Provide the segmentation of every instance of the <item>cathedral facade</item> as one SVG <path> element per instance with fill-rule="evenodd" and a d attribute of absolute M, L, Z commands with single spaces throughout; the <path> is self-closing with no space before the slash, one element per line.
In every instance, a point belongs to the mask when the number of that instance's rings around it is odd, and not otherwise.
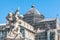
<path fill-rule="evenodd" d="M 46 19 L 44 15 L 43 15 L 36 9 L 34 5 L 32 5 L 31 9 L 28 10 L 27 14 L 24 15 L 24 21 L 25 21 L 31 25 L 32 25 L 36 33 L 35 34 L 35 40 L 60 40 L 59 37 L 60 39 L 60 34 L 59 36 L 60 32 L 59 34 L 60 26 L 58 18 L 50 18 Z"/>
<path fill-rule="evenodd" d="M 60 26 L 58 18 L 50 18 L 46 19 L 44 15 L 43 15 L 36 9 L 34 5 L 32 5 L 31 9 L 28 10 L 26 14 L 24 14 L 22 18 L 22 16 L 19 16 L 19 9 L 17 9 L 14 13 L 12 12 L 9 13 L 6 18 L 7 22 L 4 24 L 0 24 L 0 40 L 60 40 Z"/>

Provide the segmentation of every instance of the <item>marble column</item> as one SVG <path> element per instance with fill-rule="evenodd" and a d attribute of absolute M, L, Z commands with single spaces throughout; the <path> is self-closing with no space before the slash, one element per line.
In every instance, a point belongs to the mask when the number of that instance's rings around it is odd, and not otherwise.
<path fill-rule="evenodd" d="M 47 40 L 50 40 L 50 31 L 47 31 Z"/>

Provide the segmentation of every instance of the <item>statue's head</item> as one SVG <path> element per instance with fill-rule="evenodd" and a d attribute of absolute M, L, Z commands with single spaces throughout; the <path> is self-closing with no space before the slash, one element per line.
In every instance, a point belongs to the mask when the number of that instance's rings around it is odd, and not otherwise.
<path fill-rule="evenodd" d="M 11 12 L 10 11 L 7 17 L 7 20 L 12 23 L 14 23 L 15 19 L 16 21 L 15 15 Z"/>
<path fill-rule="evenodd" d="M 12 23 L 16 23 L 17 21 L 18 18 L 19 20 L 18 16 L 19 12 L 19 8 L 18 8 L 15 13 L 11 12 L 10 11 L 7 17 L 7 20 Z"/>

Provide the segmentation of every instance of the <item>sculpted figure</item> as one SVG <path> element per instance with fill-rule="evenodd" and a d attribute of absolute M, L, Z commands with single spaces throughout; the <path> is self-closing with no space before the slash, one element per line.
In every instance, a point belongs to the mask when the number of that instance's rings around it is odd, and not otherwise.
<path fill-rule="evenodd" d="M 14 21 L 13 20 L 13 18 L 12 20 L 13 16 L 12 12 L 10 12 L 7 17 L 7 20 L 10 22 Z"/>
<path fill-rule="evenodd" d="M 9 13 L 9 16 L 8 14 L 7 19 L 10 23 L 11 25 L 13 22 L 14 29 L 13 27 L 12 31 L 9 32 L 7 36 L 9 38 L 18 38 L 22 37 L 22 34 L 20 32 L 20 27 L 18 26 L 19 24 L 18 20 L 19 21 L 18 15 L 19 13 L 17 9 L 15 13 L 16 14 Z"/>

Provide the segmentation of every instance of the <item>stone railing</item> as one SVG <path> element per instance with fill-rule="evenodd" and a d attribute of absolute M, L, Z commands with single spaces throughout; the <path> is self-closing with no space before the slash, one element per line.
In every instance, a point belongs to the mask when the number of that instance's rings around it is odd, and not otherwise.
<path fill-rule="evenodd" d="M 33 28 L 33 26 L 32 26 L 26 22 L 20 19 L 19 22 L 20 22 L 19 26 L 20 25 L 29 30 L 33 32 L 35 32 Z"/>

